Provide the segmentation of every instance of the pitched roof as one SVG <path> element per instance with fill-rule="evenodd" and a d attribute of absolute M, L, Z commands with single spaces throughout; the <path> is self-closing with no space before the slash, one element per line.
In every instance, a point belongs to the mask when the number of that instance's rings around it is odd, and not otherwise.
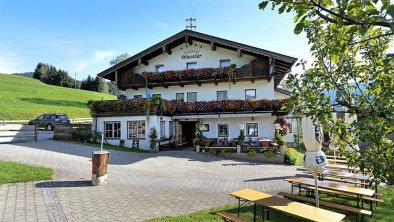
<path fill-rule="evenodd" d="M 150 47 L 113 66 L 97 74 L 98 76 L 109 79 L 113 79 L 114 72 L 119 69 L 129 66 L 134 66 L 138 65 L 138 61 L 146 61 L 155 57 L 163 53 L 163 47 L 170 49 L 175 47 L 183 43 L 188 40 L 196 40 L 210 44 L 212 43 L 216 46 L 230 49 L 235 51 L 239 50 L 243 53 L 254 55 L 257 57 L 262 56 L 274 58 L 276 62 L 277 74 L 275 77 L 275 88 L 283 78 L 290 70 L 293 65 L 297 60 L 297 58 L 266 50 L 248 45 L 217 37 L 194 31 L 186 29 Z"/>

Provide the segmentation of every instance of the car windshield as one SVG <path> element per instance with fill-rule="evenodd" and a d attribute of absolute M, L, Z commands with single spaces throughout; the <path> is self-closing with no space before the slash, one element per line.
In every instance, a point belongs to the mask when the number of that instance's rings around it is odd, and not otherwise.
<path fill-rule="evenodd" d="M 40 120 L 44 119 L 45 115 L 42 115 L 36 118 L 39 120 Z"/>

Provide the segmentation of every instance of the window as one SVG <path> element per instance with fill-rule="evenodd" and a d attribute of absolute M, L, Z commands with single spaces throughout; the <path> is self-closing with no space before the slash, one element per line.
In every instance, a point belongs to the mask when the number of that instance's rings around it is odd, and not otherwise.
<path fill-rule="evenodd" d="M 225 67 L 229 67 L 231 65 L 231 61 L 228 59 L 222 59 L 224 60 L 220 60 L 220 66 L 221 68 Z"/>
<path fill-rule="evenodd" d="M 218 137 L 228 137 L 228 124 L 218 124 Z"/>
<path fill-rule="evenodd" d="M 217 91 L 217 101 L 227 100 L 228 99 L 227 96 L 227 91 Z"/>
<path fill-rule="evenodd" d="M 155 67 L 155 71 L 158 72 L 163 72 L 164 70 L 164 65 L 156 65 Z"/>
<path fill-rule="evenodd" d="M 129 121 L 128 124 L 128 138 L 133 139 L 145 139 L 145 121 Z"/>
<path fill-rule="evenodd" d="M 165 121 L 160 121 L 160 138 L 165 138 Z"/>
<path fill-rule="evenodd" d="M 161 97 L 161 94 L 152 94 L 152 97 Z"/>
<path fill-rule="evenodd" d="M 288 134 L 289 133 L 292 133 L 293 129 L 292 131 L 292 123 L 287 123 L 286 126 L 289 130 Z"/>
<path fill-rule="evenodd" d="M 132 98 L 137 99 L 142 99 L 142 95 L 134 95 L 134 97 Z"/>
<path fill-rule="evenodd" d="M 174 137 L 175 133 L 174 132 L 174 125 L 173 121 L 169 121 L 169 135 L 170 137 Z"/>
<path fill-rule="evenodd" d="M 45 117 L 45 115 L 40 115 L 40 116 L 36 118 L 39 120 L 43 120 Z"/>
<path fill-rule="evenodd" d="M 187 95 L 187 102 L 196 102 L 197 100 L 197 92 L 188 92 Z"/>
<path fill-rule="evenodd" d="M 104 122 L 105 127 L 104 132 L 105 138 L 114 139 L 119 139 L 121 134 L 121 123 L 119 122 Z"/>
<path fill-rule="evenodd" d="M 176 93 L 176 100 L 179 101 L 184 102 L 184 93 Z"/>
<path fill-rule="evenodd" d="M 257 137 L 258 135 L 258 123 L 246 123 L 246 136 L 251 137 Z"/>
<path fill-rule="evenodd" d="M 204 132 L 209 132 L 210 130 L 210 124 L 204 124 L 203 131 Z"/>
<path fill-rule="evenodd" d="M 189 62 L 185 65 L 188 65 L 185 67 L 189 70 L 190 69 L 197 69 L 197 62 Z"/>
<path fill-rule="evenodd" d="M 246 89 L 245 92 L 245 100 L 252 99 L 256 99 L 256 89 Z"/>

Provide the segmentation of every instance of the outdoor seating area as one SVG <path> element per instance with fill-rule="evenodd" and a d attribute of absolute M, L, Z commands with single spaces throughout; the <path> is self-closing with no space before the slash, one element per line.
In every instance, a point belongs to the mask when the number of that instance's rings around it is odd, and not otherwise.
<path fill-rule="evenodd" d="M 335 166 L 343 166 L 341 167 L 327 167 L 322 173 L 318 174 L 317 188 L 319 193 L 323 194 L 325 198 L 319 201 L 319 206 L 325 209 L 315 207 L 316 202 L 315 191 L 315 181 L 307 171 L 303 168 L 299 169 L 305 173 L 305 176 L 297 176 L 283 179 L 291 184 L 291 193 L 280 192 L 275 196 L 254 190 L 246 189 L 230 193 L 230 195 L 235 197 L 238 201 L 238 211 L 237 216 L 233 215 L 234 220 L 229 217 L 224 217 L 228 214 L 218 214 L 228 221 L 238 221 L 239 212 L 241 207 L 249 203 L 253 204 L 253 221 L 256 221 L 257 208 L 262 206 L 262 220 L 270 218 L 269 210 L 276 211 L 310 221 L 342 221 L 348 215 L 355 215 L 356 221 L 363 221 L 365 216 L 373 217 L 374 213 L 374 208 L 383 202 L 382 195 L 377 193 L 378 183 L 372 176 L 356 173 L 352 168 L 347 165 L 347 159 L 328 156 L 327 160 Z M 334 202 L 331 197 L 336 197 Z M 239 221 L 243 221 L 240 217 Z M 350 202 L 354 203 L 349 205 Z"/>
<path fill-rule="evenodd" d="M 226 149 L 235 151 L 239 153 L 246 153 L 251 150 L 255 150 L 257 152 L 264 152 L 269 150 L 273 150 L 276 154 L 280 152 L 278 143 L 274 140 L 271 140 L 267 138 L 253 138 L 249 137 L 246 143 L 245 140 L 242 144 L 235 138 L 230 140 L 227 138 L 210 138 L 204 139 L 201 146 L 201 150 L 206 151 L 213 149 Z"/>

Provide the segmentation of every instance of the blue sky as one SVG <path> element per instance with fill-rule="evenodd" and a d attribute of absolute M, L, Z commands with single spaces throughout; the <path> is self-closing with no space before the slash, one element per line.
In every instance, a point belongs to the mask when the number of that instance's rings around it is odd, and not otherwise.
<path fill-rule="evenodd" d="M 280 15 L 268 8 L 264 11 L 258 9 L 258 4 L 262 1 L 254 0 L 161 0 L 138 1 L 128 0 L 55 0 L 38 0 L 34 1 L 26 0 L 2 0 L 0 6 L 0 73 L 26 72 L 34 70 L 37 63 L 42 62 L 48 63 L 65 70 L 72 76 L 77 72 L 77 79 L 86 78 L 88 74 L 94 75 L 109 67 L 109 61 L 118 55 L 126 52 L 132 55 L 184 29 L 186 25 L 185 19 L 191 17 L 196 18 L 197 31 L 292 56 L 305 59 L 310 59 L 309 49 L 305 35 L 297 35 L 293 33 L 294 26 L 293 15 L 289 14 Z"/>

